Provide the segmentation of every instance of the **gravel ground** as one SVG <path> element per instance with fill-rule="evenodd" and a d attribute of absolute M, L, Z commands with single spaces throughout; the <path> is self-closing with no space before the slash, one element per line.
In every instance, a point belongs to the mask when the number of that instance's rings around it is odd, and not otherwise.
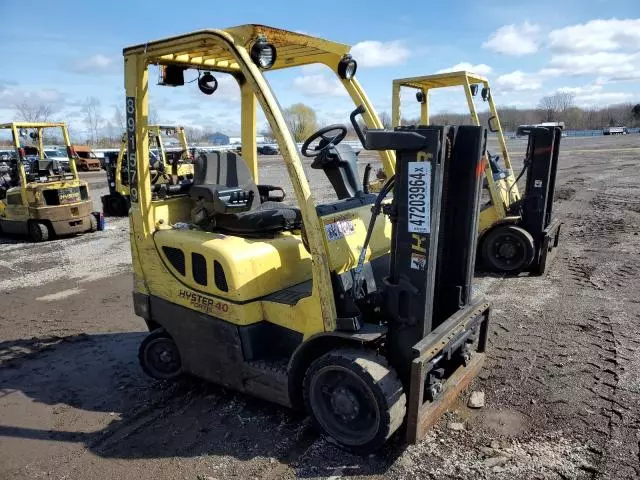
<path fill-rule="evenodd" d="M 470 388 L 486 393 L 486 407 L 470 410 L 464 395 L 422 443 L 407 447 L 396 440 L 375 456 L 356 457 L 337 450 L 317 435 L 303 415 L 195 380 L 170 384 L 148 380 L 137 366 L 137 347 L 144 334 L 144 322 L 133 315 L 127 219 L 109 219 L 106 231 L 37 245 L 0 237 L 0 478 L 105 479 L 278 479 L 282 478 L 453 479 L 617 479 L 640 478 L 640 382 L 637 372 L 640 365 L 640 302 L 639 298 L 640 250 L 640 136 L 563 139 L 555 214 L 565 222 L 559 254 L 547 277 L 477 277 L 477 286 L 491 298 L 494 310 L 486 367 Z M 283 184 L 291 192 L 276 157 L 265 157 L 261 173 L 263 183 Z M 319 171 L 308 171 L 314 189 L 323 200 L 330 199 L 328 184 Z M 91 185 L 96 207 L 105 191 L 103 173 L 84 175 Z M 509 145 L 516 164 L 526 146 L 522 140 Z"/>

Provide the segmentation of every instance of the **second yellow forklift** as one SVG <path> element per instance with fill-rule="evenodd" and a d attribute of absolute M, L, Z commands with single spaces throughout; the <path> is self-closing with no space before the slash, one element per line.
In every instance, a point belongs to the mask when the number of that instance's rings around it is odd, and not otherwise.
<path fill-rule="evenodd" d="M 528 130 L 528 144 L 522 169 L 516 178 L 488 78 L 466 71 L 459 71 L 393 80 L 392 101 L 392 122 L 395 127 L 401 127 L 401 88 L 415 89 L 416 99 L 420 105 L 420 124 L 429 126 L 430 92 L 439 89 L 457 87 L 464 91 L 472 123 L 476 125 L 482 124 L 474 99 L 480 96 L 488 105 L 488 128 L 495 136 L 501 156 L 487 153 L 484 166 L 485 179 L 484 187 L 488 193 L 488 201 L 482 205 L 479 217 L 478 256 L 482 267 L 492 271 L 513 274 L 525 271 L 543 275 L 555 255 L 560 236 L 561 221 L 552 217 L 556 173 L 562 129 L 555 127 L 533 127 Z M 526 173 L 524 194 L 520 192 L 517 182 Z"/>
<path fill-rule="evenodd" d="M 193 175 L 192 153 L 189 148 L 184 128 L 179 126 L 150 125 L 149 130 L 149 136 L 154 148 L 149 155 L 153 183 L 160 185 L 178 184 L 192 181 Z M 130 205 L 130 193 L 127 157 L 127 138 L 124 134 L 119 151 L 105 153 L 104 167 L 106 171 L 109 190 L 108 194 L 101 197 L 104 215 L 115 216 L 127 216 Z M 168 149 L 162 137 L 177 138 L 179 149 Z"/>

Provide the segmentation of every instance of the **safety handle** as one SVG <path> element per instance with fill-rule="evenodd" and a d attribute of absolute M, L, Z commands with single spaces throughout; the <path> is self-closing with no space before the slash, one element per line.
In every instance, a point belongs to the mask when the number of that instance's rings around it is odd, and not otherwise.
<path fill-rule="evenodd" d="M 350 115 L 350 120 L 355 131 L 358 137 L 362 144 L 363 148 L 367 149 L 366 143 L 366 139 L 364 133 L 361 128 L 356 119 L 357 115 L 362 115 L 366 110 L 364 106 L 360 104 Z"/>

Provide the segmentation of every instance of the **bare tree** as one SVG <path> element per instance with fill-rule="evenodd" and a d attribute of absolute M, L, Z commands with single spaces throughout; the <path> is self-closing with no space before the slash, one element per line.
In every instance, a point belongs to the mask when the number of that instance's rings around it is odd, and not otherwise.
<path fill-rule="evenodd" d="M 548 122 L 554 121 L 556 114 L 555 101 L 553 96 L 546 96 L 541 98 L 539 104 L 539 108 L 543 115 L 543 121 Z"/>
<path fill-rule="evenodd" d="M 157 112 L 154 107 L 149 107 L 148 114 L 148 124 L 151 125 L 157 125 L 160 123 L 159 116 Z"/>
<path fill-rule="evenodd" d="M 539 108 L 542 110 L 545 121 L 553 121 L 558 118 L 574 106 L 575 98 L 575 94 L 570 92 L 564 92 L 562 91 L 550 96 L 546 96 L 541 99 L 539 103 Z"/>
<path fill-rule="evenodd" d="M 124 111 L 117 105 L 116 104 L 113 119 L 113 123 L 115 127 L 120 129 L 121 133 L 124 133 L 126 129 L 126 119 L 124 113 Z"/>
<path fill-rule="evenodd" d="M 388 112 L 384 111 L 380 114 L 380 120 L 382 124 L 384 129 L 389 129 L 393 128 L 391 118 Z"/>
<path fill-rule="evenodd" d="M 14 105 L 17 114 L 20 119 L 27 122 L 48 122 L 52 113 L 52 109 L 51 105 L 43 103 L 30 103 L 25 100 Z"/>
<path fill-rule="evenodd" d="M 83 107 L 83 111 L 85 115 L 85 121 L 87 125 L 90 137 L 89 138 L 91 145 L 96 145 L 99 137 L 99 131 L 102 124 L 103 120 L 100 114 L 100 100 L 94 97 L 90 97 L 85 100 Z"/>
<path fill-rule="evenodd" d="M 271 142 L 275 141 L 275 136 L 270 126 L 267 126 L 267 127 L 260 131 L 260 135 L 264 137 L 267 141 Z"/>
<path fill-rule="evenodd" d="M 557 111 L 563 113 L 574 106 L 575 100 L 575 94 L 571 92 L 558 92 L 553 96 L 556 104 Z"/>

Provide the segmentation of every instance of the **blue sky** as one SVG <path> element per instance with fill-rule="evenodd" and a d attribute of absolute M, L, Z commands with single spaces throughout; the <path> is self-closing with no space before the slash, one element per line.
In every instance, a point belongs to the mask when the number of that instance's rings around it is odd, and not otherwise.
<path fill-rule="evenodd" d="M 115 106 L 123 103 L 122 47 L 203 28 L 219 28 L 248 23 L 261 23 L 298 31 L 352 45 L 354 56 L 359 63 L 358 78 L 379 111 L 390 111 L 391 79 L 426 74 L 456 67 L 470 69 L 489 77 L 499 106 L 535 107 L 541 97 L 559 90 L 571 90 L 578 105 L 587 107 L 624 102 L 640 102 L 640 7 L 637 0 L 619 1 L 580 0 L 509 2 L 490 1 L 478 2 L 334 1 L 310 2 L 274 1 L 246 2 L 199 1 L 179 2 L 111 0 L 107 2 L 0 0 L 0 24 L 2 28 L 0 83 L 0 122 L 14 119 L 16 102 L 47 103 L 54 107 L 55 119 L 69 122 L 73 134 L 85 135 L 82 106 L 88 97 L 98 98 L 105 130 L 113 121 Z M 237 134 L 239 121 L 238 91 L 232 82 L 221 79 L 221 89 L 211 97 L 202 97 L 195 88 L 172 89 L 154 87 L 151 94 L 160 121 L 167 123 L 179 123 Z M 322 123 L 347 122 L 350 104 L 326 69 L 309 67 L 271 73 L 267 76 L 283 107 L 302 100 L 315 108 Z M 433 98 L 434 110 L 464 110 L 463 98 L 453 91 Z M 414 102 L 408 102 L 407 114 L 417 110 Z"/>

